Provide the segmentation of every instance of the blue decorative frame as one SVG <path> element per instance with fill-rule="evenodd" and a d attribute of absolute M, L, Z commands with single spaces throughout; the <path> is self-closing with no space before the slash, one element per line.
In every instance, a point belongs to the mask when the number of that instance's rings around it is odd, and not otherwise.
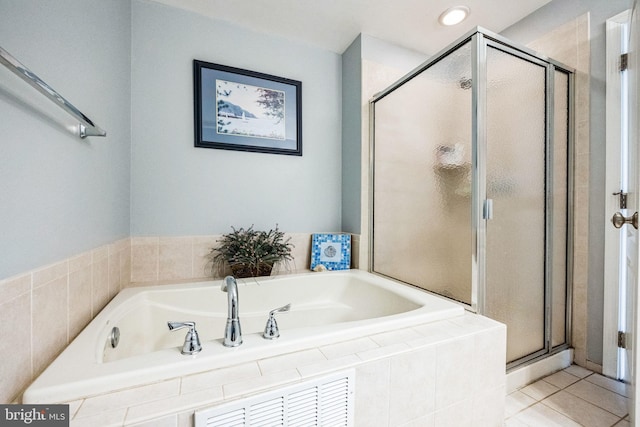
<path fill-rule="evenodd" d="M 351 259 L 351 234 L 312 234 L 311 259 L 311 269 L 314 270 L 317 266 L 322 265 L 328 270 L 346 270 L 350 269 Z"/>

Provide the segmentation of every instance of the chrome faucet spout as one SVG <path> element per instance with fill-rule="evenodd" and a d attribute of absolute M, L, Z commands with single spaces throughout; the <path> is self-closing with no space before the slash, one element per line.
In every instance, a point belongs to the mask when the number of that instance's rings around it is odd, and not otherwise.
<path fill-rule="evenodd" d="M 222 281 L 221 290 L 227 292 L 228 296 L 228 316 L 225 331 L 223 345 L 229 347 L 235 347 L 242 344 L 242 338 L 239 314 L 239 300 L 238 289 L 236 279 L 232 276 L 228 276 Z"/>

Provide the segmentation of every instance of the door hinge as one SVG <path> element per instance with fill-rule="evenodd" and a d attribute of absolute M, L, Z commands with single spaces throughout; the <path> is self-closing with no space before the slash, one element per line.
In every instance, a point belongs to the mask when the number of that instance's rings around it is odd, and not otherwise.
<path fill-rule="evenodd" d="M 627 209 L 627 199 L 628 193 L 627 193 L 622 190 L 618 191 L 620 192 L 613 193 L 614 196 L 619 196 L 619 208 L 622 209 Z"/>
<path fill-rule="evenodd" d="M 623 71 L 627 70 L 628 66 L 628 54 L 626 53 L 622 54 L 621 53 L 620 60 L 619 71 Z"/>
<path fill-rule="evenodd" d="M 623 331 L 618 331 L 618 348 L 621 348 L 626 349 L 626 333 L 622 332 Z"/>

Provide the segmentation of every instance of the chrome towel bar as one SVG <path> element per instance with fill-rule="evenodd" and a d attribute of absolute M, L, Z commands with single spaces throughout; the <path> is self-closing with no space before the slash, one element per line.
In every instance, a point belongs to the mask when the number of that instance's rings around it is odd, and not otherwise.
<path fill-rule="evenodd" d="M 32 72 L 4 49 L 0 46 L 0 62 L 15 74 L 40 92 L 79 121 L 79 135 L 82 139 L 88 136 L 106 136 L 106 132 L 98 126 L 78 109 Z"/>

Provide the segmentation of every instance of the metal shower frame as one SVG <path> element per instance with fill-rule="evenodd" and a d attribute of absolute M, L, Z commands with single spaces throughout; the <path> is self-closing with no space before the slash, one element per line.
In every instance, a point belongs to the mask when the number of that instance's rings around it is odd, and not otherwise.
<path fill-rule="evenodd" d="M 553 198 L 551 192 L 554 136 L 550 130 L 554 121 L 554 72 L 559 71 L 568 76 L 568 101 L 567 206 L 566 302 L 565 343 L 553 347 L 551 341 L 552 309 L 552 239 L 545 239 L 545 317 L 544 336 L 545 344 L 543 349 L 508 364 L 507 370 L 569 348 L 571 341 L 571 318 L 573 271 L 574 177 L 574 117 L 575 69 L 511 41 L 481 27 L 477 27 L 410 72 L 383 91 L 376 94 L 369 101 L 369 123 L 370 147 L 369 170 L 369 219 L 368 223 L 369 241 L 369 271 L 373 272 L 374 246 L 373 208 L 374 203 L 375 103 L 423 72 L 467 43 L 471 43 L 472 93 L 472 225 L 472 276 L 471 305 L 463 304 L 467 310 L 481 314 L 485 313 L 486 269 L 486 220 L 487 200 L 486 182 L 487 136 L 486 132 L 487 50 L 491 47 L 546 68 L 545 147 L 545 180 L 545 236 L 549 236 L 553 228 L 553 220 L 551 214 L 553 207 Z"/>

